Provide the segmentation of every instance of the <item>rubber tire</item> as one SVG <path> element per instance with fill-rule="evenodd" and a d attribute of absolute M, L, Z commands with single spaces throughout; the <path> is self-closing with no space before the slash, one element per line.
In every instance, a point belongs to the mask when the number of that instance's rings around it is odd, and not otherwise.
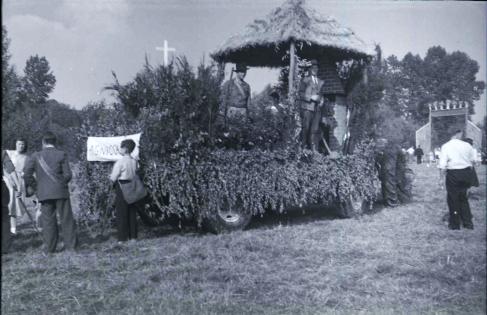
<path fill-rule="evenodd" d="M 252 218 L 251 214 L 247 213 L 241 209 L 236 210 L 238 211 L 232 211 L 230 215 L 227 216 L 223 213 L 218 212 L 214 215 L 210 217 L 205 218 L 203 221 L 204 228 L 209 231 L 216 234 L 226 233 L 243 230 L 244 228 L 248 226 Z"/>
<path fill-rule="evenodd" d="M 369 209 L 370 209 L 370 202 L 366 202 L 363 198 L 358 198 L 354 199 L 351 195 L 344 199 L 346 200 L 341 200 L 338 202 L 339 216 L 342 218 L 351 218 L 356 217 L 361 215 Z"/>

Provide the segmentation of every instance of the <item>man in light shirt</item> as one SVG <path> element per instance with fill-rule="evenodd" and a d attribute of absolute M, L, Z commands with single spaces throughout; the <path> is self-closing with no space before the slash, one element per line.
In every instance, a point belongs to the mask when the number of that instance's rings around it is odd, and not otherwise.
<path fill-rule="evenodd" d="M 471 185 L 472 167 L 475 160 L 475 154 L 471 146 L 462 140 L 462 130 L 456 130 L 450 140 L 441 147 L 440 159 L 438 165 L 440 169 L 440 186 L 445 181 L 447 193 L 447 200 L 449 211 L 449 228 L 455 230 L 460 229 L 460 223 L 462 223 L 464 228 L 473 229 L 472 217 L 467 196 L 467 190 Z"/>

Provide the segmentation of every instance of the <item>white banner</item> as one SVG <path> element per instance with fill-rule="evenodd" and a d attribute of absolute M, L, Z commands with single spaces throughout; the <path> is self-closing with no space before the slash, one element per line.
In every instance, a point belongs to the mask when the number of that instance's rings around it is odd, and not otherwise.
<path fill-rule="evenodd" d="M 139 155 L 139 144 L 141 133 L 131 135 L 111 137 L 88 137 L 87 144 L 87 160 L 92 161 L 113 162 L 121 158 L 122 156 L 120 153 L 120 147 L 121 141 L 127 139 L 131 139 L 135 142 L 136 146 L 134 150 L 131 155 L 133 158 L 138 159 Z"/>

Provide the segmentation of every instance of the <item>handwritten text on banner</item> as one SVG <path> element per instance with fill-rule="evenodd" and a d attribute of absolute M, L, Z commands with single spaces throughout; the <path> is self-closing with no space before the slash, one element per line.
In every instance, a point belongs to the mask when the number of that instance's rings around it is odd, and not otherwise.
<path fill-rule="evenodd" d="M 128 139 L 132 139 L 136 144 L 135 150 L 131 154 L 133 158 L 138 159 L 139 153 L 139 144 L 141 133 L 136 134 L 123 136 L 109 137 L 88 137 L 87 144 L 87 161 L 93 161 L 112 162 L 121 158 L 122 156 L 120 153 L 120 144 L 122 140 Z"/>

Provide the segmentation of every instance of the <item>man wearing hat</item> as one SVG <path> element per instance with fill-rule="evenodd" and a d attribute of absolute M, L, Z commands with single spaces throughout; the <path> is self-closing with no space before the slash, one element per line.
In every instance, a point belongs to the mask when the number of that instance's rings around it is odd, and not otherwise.
<path fill-rule="evenodd" d="M 320 131 L 319 126 L 321 118 L 321 106 L 323 98 L 321 92 L 324 82 L 318 76 L 318 64 L 317 60 L 311 60 L 308 75 L 301 80 L 299 88 L 299 95 L 298 97 L 300 105 L 302 127 L 301 134 L 301 139 L 303 147 L 315 150 L 318 148 L 320 136 Z"/>
<path fill-rule="evenodd" d="M 224 83 L 222 89 L 222 96 L 223 114 L 225 118 L 248 117 L 248 110 L 250 102 L 250 88 L 249 84 L 244 81 L 248 68 L 243 63 L 237 63 L 234 71 L 236 74 L 234 78 L 232 78 Z"/>

